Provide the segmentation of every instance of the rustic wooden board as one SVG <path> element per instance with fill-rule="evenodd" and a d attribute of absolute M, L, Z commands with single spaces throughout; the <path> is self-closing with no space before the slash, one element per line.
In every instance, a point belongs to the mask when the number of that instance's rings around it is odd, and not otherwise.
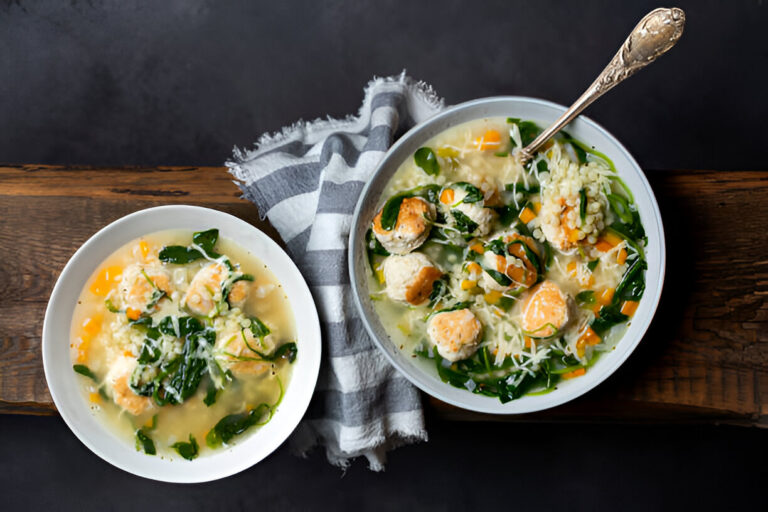
<path fill-rule="evenodd" d="M 660 307 L 652 326 L 635 353 L 611 378 L 581 399 L 549 411 L 518 417 L 492 417 L 469 413 L 429 399 L 431 415 L 458 420 L 511 419 L 525 421 L 716 422 L 768 425 L 768 237 L 768 172 L 660 171 L 647 173 L 663 211 L 668 248 L 667 277 Z M 43 374 L 39 343 L 46 303 L 57 276 L 72 253 L 100 227 L 128 213 L 151 206 L 173 203 L 204 205 L 234 214 L 277 238 L 274 229 L 260 220 L 254 206 L 239 198 L 239 192 L 224 168 L 95 168 L 22 165 L 0 167 L 0 262 L 0 399 L 0 411 L 33 414 L 55 413 Z"/>

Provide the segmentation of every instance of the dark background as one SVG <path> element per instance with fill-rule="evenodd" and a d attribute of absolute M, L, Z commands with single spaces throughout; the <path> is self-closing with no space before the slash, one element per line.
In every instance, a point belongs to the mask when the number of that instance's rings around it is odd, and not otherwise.
<path fill-rule="evenodd" d="M 405 67 L 411 76 L 430 82 L 449 104 L 487 95 L 515 94 L 537 96 L 568 105 L 605 65 L 638 19 L 657 4 L 652 2 L 454 1 L 213 2 L 200 0 L 55 2 L 0 2 L 0 163 L 123 165 L 222 165 L 234 146 L 249 146 L 263 131 L 273 131 L 297 119 L 356 113 L 365 83 L 374 75 L 398 74 Z M 430 442 L 393 451 L 385 474 L 369 473 L 363 460 L 355 462 L 344 476 L 317 452 L 307 460 L 294 458 L 285 446 L 253 469 L 219 482 L 188 486 L 161 484 L 134 477 L 103 462 L 79 443 L 59 418 L 0 416 L 0 503 L 12 509 L 219 509 L 465 509 L 485 507 L 521 509 L 619 509 L 630 510 L 744 508 L 764 509 L 768 493 L 768 432 L 738 427 L 651 425 L 563 425 L 448 423 L 429 417 Z M 672 52 L 592 106 L 588 114 L 622 140 L 645 169 L 766 169 L 763 135 L 768 106 L 765 95 L 768 72 L 768 15 L 761 1 L 679 2 L 689 19 L 684 37 Z"/>

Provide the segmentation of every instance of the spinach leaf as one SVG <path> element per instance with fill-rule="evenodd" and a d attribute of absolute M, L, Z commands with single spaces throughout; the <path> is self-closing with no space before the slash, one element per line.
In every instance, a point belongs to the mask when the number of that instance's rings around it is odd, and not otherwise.
<path fill-rule="evenodd" d="M 180 264 L 186 264 L 205 257 L 200 251 L 192 247 L 176 246 L 165 246 L 159 253 L 158 257 L 163 263 Z M 193 243 L 202 249 L 209 258 L 215 259 L 221 256 L 214 251 L 219 235 L 218 229 L 211 229 L 206 231 L 198 232 L 193 233 Z"/>
<path fill-rule="evenodd" d="M 592 322 L 591 327 L 595 333 L 601 336 L 612 327 L 623 322 L 627 321 L 629 317 L 621 313 L 619 307 L 616 305 L 611 305 L 609 306 L 605 306 L 600 309 L 599 314 Z"/>
<path fill-rule="evenodd" d="M 263 338 L 270 334 L 271 330 L 259 319 L 256 317 L 250 317 L 250 329 L 254 337 L 259 338 Z"/>
<path fill-rule="evenodd" d="M 210 430 L 206 436 L 206 443 L 210 448 L 215 448 L 228 443 L 236 436 L 241 434 L 250 428 L 266 421 L 262 420 L 267 413 L 266 422 L 271 418 L 272 410 L 268 404 L 262 403 L 257 407 L 245 412 L 237 414 L 232 414 L 224 417 Z"/>
<path fill-rule="evenodd" d="M 550 172 L 549 171 L 548 166 L 546 161 L 542 159 L 538 161 L 536 165 L 538 173 Z"/>
<path fill-rule="evenodd" d="M 632 224 L 633 218 L 628 201 L 624 198 L 617 194 L 606 194 L 611 208 L 623 224 Z"/>
<path fill-rule="evenodd" d="M 494 153 L 494 156 L 499 157 L 505 157 L 509 156 L 509 152 L 505 151 L 501 152 L 498 152 Z"/>
<path fill-rule="evenodd" d="M 136 450 L 139 451 L 143 450 L 145 454 L 150 455 L 155 455 L 156 453 L 155 445 L 153 441 L 142 429 L 138 429 L 135 433 L 136 441 Z"/>
<path fill-rule="evenodd" d="M 377 255 L 384 256 L 388 256 L 390 253 L 383 247 L 379 241 L 375 236 L 372 230 L 373 229 L 369 229 L 366 235 L 367 244 L 367 248 L 370 253 Z"/>
<path fill-rule="evenodd" d="M 601 308 L 598 315 L 592 322 L 591 327 L 597 334 L 601 336 L 612 327 L 618 324 L 625 322 L 630 318 L 626 315 L 622 314 L 620 309 L 623 302 L 628 300 L 637 301 L 641 299 L 645 289 L 645 277 L 644 273 L 647 268 L 647 263 L 642 258 L 637 258 L 627 270 L 616 288 L 611 304 Z"/>
<path fill-rule="evenodd" d="M 638 301 L 642 298 L 645 288 L 645 277 L 644 273 L 647 268 L 647 264 L 645 260 L 637 258 L 626 271 L 615 291 L 613 301 L 616 303 L 627 300 Z"/>
<path fill-rule="evenodd" d="M 162 353 L 158 345 L 157 344 L 157 340 L 149 337 L 146 337 L 138 358 L 137 361 L 140 364 L 146 364 L 156 362 L 160 357 Z"/>
<path fill-rule="evenodd" d="M 204 257 L 198 250 L 182 246 L 167 246 L 162 248 L 158 255 L 159 260 L 165 263 L 178 264 L 180 265 L 190 263 Z"/>
<path fill-rule="evenodd" d="M 215 384 L 211 378 L 208 384 L 206 395 L 203 400 L 204 404 L 209 407 L 214 404 L 217 398 L 218 390 Z"/>
<path fill-rule="evenodd" d="M 95 374 L 90 370 L 88 366 L 81 364 L 73 365 L 73 370 L 77 373 L 84 376 L 89 378 L 98 384 L 98 380 Z"/>
<path fill-rule="evenodd" d="M 415 152 L 414 157 L 415 163 L 427 174 L 433 176 L 438 175 L 440 171 L 439 163 L 433 150 L 428 147 L 422 147 Z"/>
<path fill-rule="evenodd" d="M 450 212 L 454 219 L 456 228 L 462 233 L 469 234 L 473 233 L 478 227 L 478 224 L 471 219 L 465 214 L 461 211 L 457 209 L 450 210 Z"/>
<path fill-rule="evenodd" d="M 411 197 L 420 197 L 426 200 L 431 203 L 436 204 L 439 200 L 439 196 L 441 188 L 440 185 L 434 184 L 427 184 L 415 188 L 410 191 Z"/>
<path fill-rule="evenodd" d="M 475 186 L 466 182 L 458 182 L 453 185 L 454 187 L 463 189 L 466 193 L 465 197 L 460 202 L 469 204 L 478 202 L 484 200 L 484 194 Z"/>
<path fill-rule="evenodd" d="M 433 282 L 432 290 L 429 296 L 429 302 L 428 304 L 429 308 L 432 308 L 445 297 L 449 295 L 449 290 L 446 277 L 441 277 L 443 278 L 438 279 Z"/>
<path fill-rule="evenodd" d="M 483 270 L 495 280 L 499 285 L 504 286 L 508 286 L 512 284 L 512 281 L 507 275 L 496 270 L 486 268 Z"/>
<path fill-rule="evenodd" d="M 587 291 L 583 291 L 577 294 L 575 298 L 577 303 L 581 307 L 588 305 L 594 305 L 596 300 L 594 295 L 594 291 L 588 290 Z"/>
<path fill-rule="evenodd" d="M 591 271 L 589 272 L 593 272 L 598 265 L 600 261 L 599 259 L 594 259 L 596 260 L 589 261 L 587 264 L 587 268 Z"/>
<path fill-rule="evenodd" d="M 211 255 L 215 254 L 214 248 L 218 240 L 219 233 L 218 229 L 212 229 L 205 231 L 193 233 L 193 243 L 203 249 L 207 254 Z"/>
<path fill-rule="evenodd" d="M 533 121 L 523 121 L 518 118 L 507 118 L 507 123 L 512 124 L 517 124 L 520 134 L 522 145 L 524 147 L 529 145 L 542 131 Z M 513 147 L 516 146 L 515 140 L 510 137 Z"/>
<path fill-rule="evenodd" d="M 507 244 L 500 238 L 491 241 L 485 245 L 485 250 L 490 251 L 497 255 L 506 256 Z"/>
<path fill-rule="evenodd" d="M 177 442 L 170 446 L 173 448 L 185 459 L 190 461 L 195 459 L 199 453 L 199 447 L 197 441 L 190 433 L 189 438 L 189 442 Z"/>
<path fill-rule="evenodd" d="M 382 228 L 387 231 L 393 230 L 396 226 L 401 205 L 404 199 L 408 197 L 406 194 L 397 194 L 389 199 L 382 208 L 381 223 Z"/>

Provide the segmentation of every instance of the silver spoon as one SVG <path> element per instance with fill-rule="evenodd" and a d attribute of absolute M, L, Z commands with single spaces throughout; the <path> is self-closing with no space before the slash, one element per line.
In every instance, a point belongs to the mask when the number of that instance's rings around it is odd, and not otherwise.
<path fill-rule="evenodd" d="M 682 35 L 685 22 L 685 13 L 680 8 L 658 8 L 647 14 L 634 28 L 617 53 L 588 89 L 561 116 L 526 147 L 519 150 L 516 155 L 519 161 L 524 164 L 553 136 L 602 95 L 627 78 L 654 61 L 673 47 Z"/>

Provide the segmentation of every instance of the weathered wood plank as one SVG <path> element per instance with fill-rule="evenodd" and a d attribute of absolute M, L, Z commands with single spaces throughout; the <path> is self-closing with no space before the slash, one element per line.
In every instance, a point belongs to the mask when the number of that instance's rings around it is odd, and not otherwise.
<path fill-rule="evenodd" d="M 581 399 L 553 410 L 513 419 L 524 421 L 706 421 L 757 424 L 768 424 L 768 240 L 765 227 L 768 221 L 768 172 L 650 171 L 649 178 L 659 200 L 665 224 L 668 252 L 667 280 L 658 313 L 646 337 L 631 358 L 610 379 Z M 54 411 L 44 380 L 40 355 L 40 336 L 47 299 L 58 274 L 77 247 L 102 226 L 130 212 L 159 204 L 183 203 L 207 206 L 235 214 L 277 238 L 273 228 L 260 220 L 254 206 L 239 198 L 239 191 L 223 168 L 128 168 L 108 169 L 25 165 L 0 167 L 0 258 L 6 263 L 0 267 L 0 411 L 39 414 Z M 465 420 L 491 419 L 429 400 L 433 413 L 445 418 Z"/>

